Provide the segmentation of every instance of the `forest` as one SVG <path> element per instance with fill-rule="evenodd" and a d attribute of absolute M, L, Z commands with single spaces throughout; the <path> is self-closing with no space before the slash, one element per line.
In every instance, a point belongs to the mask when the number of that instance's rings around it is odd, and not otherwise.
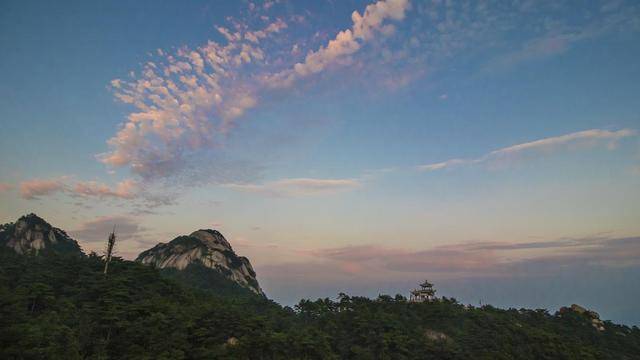
<path fill-rule="evenodd" d="M 617 359 L 640 359 L 640 329 L 606 322 L 602 331 L 596 330 L 586 316 L 572 311 L 552 314 L 543 309 L 499 309 L 491 306 L 475 307 L 462 304 L 449 297 L 426 303 L 412 303 L 400 295 L 382 295 L 374 299 L 339 294 L 333 299 L 302 300 L 293 307 L 282 306 L 266 298 L 225 283 L 225 279 L 201 268 L 188 269 L 184 272 L 168 272 L 115 257 L 111 263 L 108 275 L 103 275 L 104 259 L 94 254 L 83 256 L 50 253 L 38 256 L 17 255 L 7 248 L 0 251 L 0 358 L 5 359 Z"/>

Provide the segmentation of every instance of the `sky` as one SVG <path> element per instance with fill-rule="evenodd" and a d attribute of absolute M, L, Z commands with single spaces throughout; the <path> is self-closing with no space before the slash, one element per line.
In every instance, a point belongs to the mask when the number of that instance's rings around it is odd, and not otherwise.
<path fill-rule="evenodd" d="M 220 229 L 238 254 L 249 257 L 268 296 L 289 306 L 301 298 L 334 297 L 341 291 L 357 295 L 404 294 L 427 277 L 441 294 L 471 304 L 488 303 L 503 307 L 557 308 L 575 302 L 595 309 L 605 318 L 628 324 L 640 324 L 636 301 L 640 293 L 640 18 L 640 4 L 634 1 L 427 1 L 405 0 L 358 1 L 165 1 L 57 2 L 8 0 L 0 5 L 0 223 L 11 222 L 32 211 L 75 237 L 86 251 L 102 251 L 105 237 L 115 223 L 119 230 L 118 255 L 133 260 L 139 252 L 200 228 Z"/>

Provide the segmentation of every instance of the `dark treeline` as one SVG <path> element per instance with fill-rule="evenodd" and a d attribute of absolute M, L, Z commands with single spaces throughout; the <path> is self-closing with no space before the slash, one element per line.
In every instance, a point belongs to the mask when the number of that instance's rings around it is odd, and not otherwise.
<path fill-rule="evenodd" d="M 339 295 L 337 299 L 302 300 L 295 308 L 283 307 L 265 298 L 231 287 L 220 278 L 195 271 L 191 275 L 162 273 L 156 269 L 116 258 L 111 263 L 108 276 L 103 275 L 104 262 L 97 256 L 22 256 L 3 249 L 0 253 L 0 358 L 7 359 L 429 359 L 640 359 L 640 330 L 606 322 L 604 331 L 597 331 L 584 315 L 568 312 L 559 317 L 544 310 L 502 310 L 487 306 L 480 308 L 466 307 L 451 299 L 428 303 L 410 303 L 402 296 L 381 296 L 376 299 Z M 216 286 L 209 291 L 180 285 L 186 283 L 207 284 L 206 276 Z"/>

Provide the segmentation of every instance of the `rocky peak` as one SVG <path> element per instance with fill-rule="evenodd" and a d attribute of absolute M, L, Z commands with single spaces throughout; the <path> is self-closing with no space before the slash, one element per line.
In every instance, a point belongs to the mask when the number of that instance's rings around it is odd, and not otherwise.
<path fill-rule="evenodd" d="M 48 222 L 32 213 L 21 217 L 14 223 L 0 225 L 0 246 L 6 246 L 11 248 L 19 254 L 38 254 L 45 251 L 50 251 L 64 253 L 74 253 L 81 254 L 82 250 L 76 241 L 68 236 L 66 232 L 60 229 L 52 227 Z"/>
<path fill-rule="evenodd" d="M 561 316 L 570 312 L 578 314 L 584 317 L 589 321 L 596 330 L 601 331 L 605 331 L 605 326 L 604 328 L 605 323 L 601 320 L 599 314 L 593 310 L 589 310 L 577 304 L 573 304 L 569 307 L 564 307 L 560 308 L 559 313 Z"/>
<path fill-rule="evenodd" d="M 210 229 L 200 229 L 187 236 L 180 236 L 167 243 L 160 243 L 152 248 L 141 253 L 136 260 L 142 263 L 153 265 L 159 268 L 175 268 L 182 271 L 192 264 L 200 264 L 218 272 L 228 279 L 258 294 L 263 294 L 256 278 L 256 274 L 249 261 L 246 257 L 236 255 L 229 243 L 220 232 Z"/>
<path fill-rule="evenodd" d="M 229 250 L 233 251 L 231 246 L 221 233 L 216 230 L 208 229 L 200 229 L 190 234 L 189 236 L 198 239 L 204 243 L 208 248 L 214 249 L 225 250 Z"/>

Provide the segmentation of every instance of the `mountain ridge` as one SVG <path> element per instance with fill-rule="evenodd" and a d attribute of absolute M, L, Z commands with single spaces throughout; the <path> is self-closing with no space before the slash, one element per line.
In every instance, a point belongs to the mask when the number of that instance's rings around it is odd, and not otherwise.
<path fill-rule="evenodd" d="M 242 293 L 242 290 L 232 290 L 235 285 L 256 295 L 265 296 L 257 280 L 255 271 L 248 258 L 236 254 L 231 245 L 219 231 L 211 229 L 199 229 L 188 235 L 179 236 L 167 243 L 162 242 L 139 254 L 135 261 L 147 265 L 152 265 L 160 269 L 163 274 L 187 285 L 225 293 Z M 70 254 L 86 256 L 77 241 L 69 236 L 64 230 L 55 227 L 34 213 L 30 213 L 19 218 L 14 222 L 0 225 L 0 247 L 5 247 L 21 255 L 39 255 L 47 253 Z"/>

